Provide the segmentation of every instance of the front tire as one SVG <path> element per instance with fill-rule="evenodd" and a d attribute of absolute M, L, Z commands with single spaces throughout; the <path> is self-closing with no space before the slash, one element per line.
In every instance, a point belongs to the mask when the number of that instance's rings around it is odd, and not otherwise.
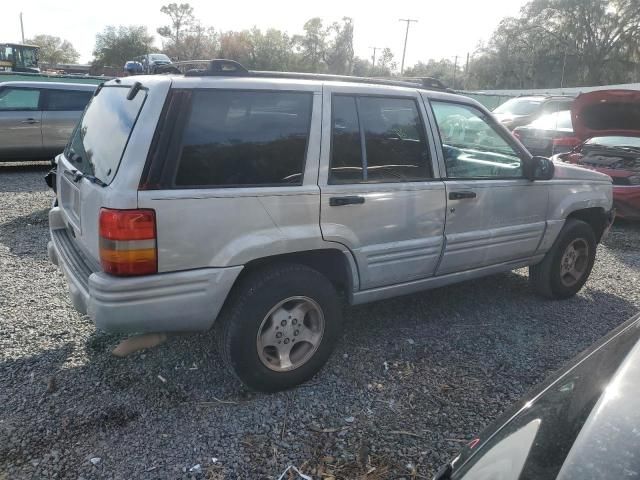
<path fill-rule="evenodd" d="M 530 283 L 536 293 L 551 299 L 565 299 L 574 296 L 585 284 L 591 272 L 595 259 L 597 244 L 593 229 L 585 222 L 575 219 L 568 219 L 551 249 L 547 253 L 541 263 L 529 267 L 529 275 Z"/>
<path fill-rule="evenodd" d="M 341 306 L 339 297 L 332 283 L 317 271 L 303 265 L 289 264 L 269 267 L 249 273 L 236 286 L 220 318 L 218 335 L 223 358 L 240 380 L 251 389 L 266 392 L 272 392 L 290 388 L 306 381 L 318 372 L 327 361 L 341 333 Z"/>

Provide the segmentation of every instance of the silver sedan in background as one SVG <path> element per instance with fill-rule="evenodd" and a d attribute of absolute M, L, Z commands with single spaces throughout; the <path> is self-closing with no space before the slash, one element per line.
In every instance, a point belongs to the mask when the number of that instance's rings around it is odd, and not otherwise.
<path fill-rule="evenodd" d="M 85 107 L 98 85 L 87 84 L 52 82 L 31 82 L 17 81 L 0 83 L 0 161 L 47 160 L 62 152 Z"/>

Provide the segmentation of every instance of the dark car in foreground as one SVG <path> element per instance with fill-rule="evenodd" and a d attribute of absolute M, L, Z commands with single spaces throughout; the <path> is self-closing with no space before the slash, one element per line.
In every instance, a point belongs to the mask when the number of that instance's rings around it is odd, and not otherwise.
<path fill-rule="evenodd" d="M 530 124 L 516 128 L 513 132 L 514 136 L 519 139 L 531 154 L 540 156 L 549 157 L 555 154 L 566 153 L 570 151 L 581 142 L 574 134 L 571 118 L 571 113 L 568 109 L 542 116 Z"/>
<path fill-rule="evenodd" d="M 579 356 L 468 444 L 462 453 L 436 475 L 435 479 L 494 480 L 538 479 L 612 479 L 637 478 L 640 474 L 640 409 L 637 402 L 640 392 L 640 314 L 607 335 L 597 344 Z"/>
<path fill-rule="evenodd" d="M 506 127 L 512 130 L 520 126 L 526 125 L 534 121 L 538 118 L 544 115 L 555 112 L 570 109 L 573 99 L 572 97 L 564 96 L 543 96 L 531 96 L 512 98 L 499 106 L 493 110 L 493 116 Z"/>
<path fill-rule="evenodd" d="M 629 220 L 640 220 L 640 92 L 629 90 L 604 90 L 581 95 L 576 99 L 572 112 L 572 121 L 576 137 L 583 141 L 569 153 L 557 155 L 554 159 L 579 165 L 609 175 L 613 180 L 613 198 L 617 216 Z"/>

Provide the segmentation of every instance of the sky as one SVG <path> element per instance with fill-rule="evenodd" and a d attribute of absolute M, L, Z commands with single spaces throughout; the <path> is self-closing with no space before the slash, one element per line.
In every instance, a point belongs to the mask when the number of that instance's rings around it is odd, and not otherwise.
<path fill-rule="evenodd" d="M 172 0 L 178 3 L 188 1 L 194 8 L 194 14 L 205 25 L 214 27 L 218 31 L 247 29 L 256 26 L 262 29 L 274 27 L 292 34 L 301 33 L 305 21 L 313 17 L 320 17 L 328 24 L 345 16 L 354 18 L 354 49 L 357 56 L 371 58 L 373 46 L 391 49 L 400 65 L 406 25 L 400 18 L 411 18 L 419 21 L 410 25 L 405 66 L 432 59 L 459 57 L 460 64 L 465 61 L 467 53 L 473 53 L 480 41 L 486 41 L 503 17 L 517 14 L 527 0 L 403 0 L 399 3 L 370 1 L 322 0 L 318 2 L 302 2 L 298 0 L 242 0 L 237 2 L 196 0 Z M 90 62 L 96 34 L 109 25 L 131 24 L 144 25 L 155 35 L 157 46 L 161 48 L 160 39 L 155 30 L 169 21 L 161 12 L 159 8 L 171 0 L 103 0 L 6 0 L 2 8 L 3 18 L 0 41 L 20 41 L 19 12 L 23 13 L 25 38 L 38 34 L 50 34 L 69 40 L 81 54 L 80 63 Z"/>

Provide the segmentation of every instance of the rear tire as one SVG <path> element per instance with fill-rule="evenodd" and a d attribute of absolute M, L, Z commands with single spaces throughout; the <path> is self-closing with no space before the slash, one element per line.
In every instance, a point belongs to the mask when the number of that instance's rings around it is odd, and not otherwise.
<path fill-rule="evenodd" d="M 241 381 L 251 389 L 266 392 L 272 392 L 290 388 L 306 381 L 315 375 L 327 361 L 340 335 L 342 325 L 340 300 L 332 283 L 320 273 L 306 266 L 294 264 L 284 264 L 257 270 L 246 275 L 234 289 L 218 321 L 218 337 L 224 361 Z"/>
<path fill-rule="evenodd" d="M 595 259 L 597 243 L 592 228 L 585 222 L 570 218 L 566 222 L 554 244 L 545 256 L 541 263 L 529 267 L 529 278 L 531 286 L 536 293 L 550 299 L 565 299 L 574 296 L 585 284 L 591 272 Z"/>

